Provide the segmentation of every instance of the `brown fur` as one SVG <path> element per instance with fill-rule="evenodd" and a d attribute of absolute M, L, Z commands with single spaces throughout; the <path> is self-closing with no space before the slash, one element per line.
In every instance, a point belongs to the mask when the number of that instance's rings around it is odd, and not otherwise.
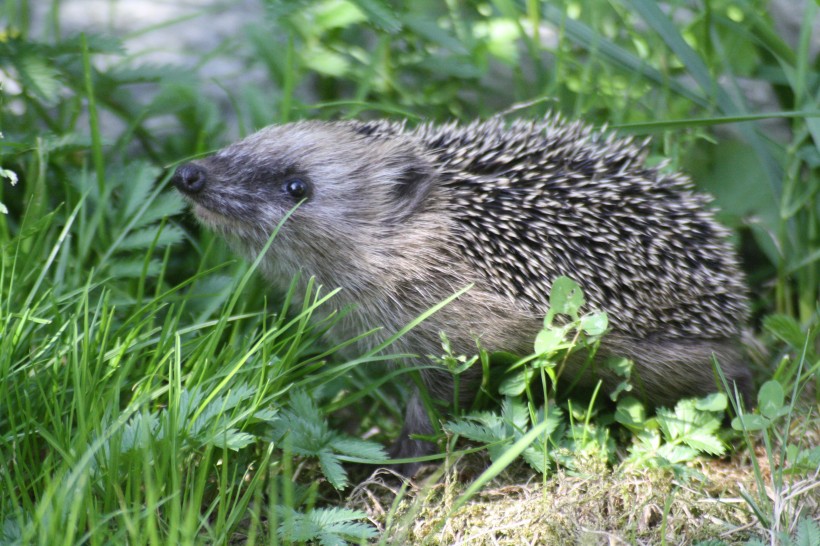
<path fill-rule="evenodd" d="M 736 342 L 747 312 L 742 278 L 723 229 L 715 223 L 703 197 L 693 194 L 685 179 L 643 167 L 641 148 L 591 132 L 585 126 L 550 118 L 539 123 L 516 122 L 508 131 L 499 120 L 465 127 L 423 126 L 411 132 L 396 124 L 325 123 L 307 122 L 268 128 L 178 172 L 174 182 L 193 203 L 196 216 L 249 257 L 255 257 L 285 214 L 299 202 L 285 191 L 287 181 L 302 180 L 311 191 L 282 228 L 262 265 L 267 278 L 283 287 L 299 272 L 303 281 L 313 275 L 324 287 L 343 287 L 334 303 L 339 307 L 355 306 L 334 334 L 341 338 L 353 337 L 370 328 L 384 326 L 383 333 L 362 342 L 360 349 L 369 348 L 445 298 L 472 283 L 473 288 L 400 339 L 397 350 L 423 356 L 441 353 L 439 331 L 446 331 L 455 353 L 473 354 L 476 338 L 485 349 L 529 353 L 547 308 L 549 285 L 561 273 L 580 282 L 593 306 L 608 311 L 612 328 L 600 350 L 601 354 L 627 356 L 635 361 L 636 389 L 649 403 L 668 405 L 680 397 L 700 395 L 717 390 L 710 362 L 714 353 L 730 381 L 736 381 L 743 394 L 751 392 L 750 376 Z M 417 396 L 408 407 L 403 435 L 393 450 L 398 457 L 427 453 L 431 447 L 409 439 L 410 434 L 429 433 L 432 428 Z M 453 384 L 447 373 L 427 370 L 421 376 L 434 397 L 450 401 Z M 473 373 L 464 378 L 461 401 L 468 404 L 478 380 Z M 615 386 L 616 378 L 603 374 L 605 387 Z M 577 366 L 569 366 L 568 374 L 578 374 Z M 624 220 L 608 221 L 621 213 Z"/>

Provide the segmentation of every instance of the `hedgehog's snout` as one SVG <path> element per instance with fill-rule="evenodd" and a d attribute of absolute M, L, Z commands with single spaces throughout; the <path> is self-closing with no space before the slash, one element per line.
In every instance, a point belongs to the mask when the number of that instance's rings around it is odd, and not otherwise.
<path fill-rule="evenodd" d="M 178 190 L 185 194 L 191 195 L 199 193 L 205 188 L 207 177 L 206 169 L 200 165 L 193 163 L 187 163 L 178 167 L 171 180 Z"/>

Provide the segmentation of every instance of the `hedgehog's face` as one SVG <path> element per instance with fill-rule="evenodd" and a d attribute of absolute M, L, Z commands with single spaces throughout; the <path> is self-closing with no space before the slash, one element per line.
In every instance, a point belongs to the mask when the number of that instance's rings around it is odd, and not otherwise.
<path fill-rule="evenodd" d="M 277 258 L 308 264 L 318 257 L 325 263 L 381 240 L 423 205 L 434 175 L 431 166 L 401 137 L 375 137 L 359 134 L 348 124 L 304 122 L 266 128 L 208 158 L 179 166 L 173 178 L 174 185 L 193 203 L 193 211 L 202 222 L 236 244 L 247 254 L 255 254 L 264 246 L 274 229 L 291 213 L 283 224 L 272 249 Z"/>

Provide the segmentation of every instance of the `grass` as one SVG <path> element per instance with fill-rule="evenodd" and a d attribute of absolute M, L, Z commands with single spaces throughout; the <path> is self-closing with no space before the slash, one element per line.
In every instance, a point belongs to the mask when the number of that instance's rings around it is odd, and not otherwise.
<path fill-rule="evenodd" d="M 817 5 L 807 1 L 795 41 L 779 34 L 763 1 L 614 0 L 449 2 L 319 1 L 264 1 L 265 15 L 192 64 L 223 54 L 238 58 L 263 81 L 223 86 L 224 96 L 203 95 L 203 77 L 195 70 L 148 64 L 128 50 L 129 40 L 216 16 L 209 8 L 126 36 L 64 33 L 62 2 L 49 2 L 45 35 L 32 32 L 33 5 L 27 0 L 2 0 L 0 23 L 0 308 L 0 542 L 14 544 L 393 543 L 501 543 L 585 541 L 820 544 L 813 521 L 820 515 L 817 327 L 820 242 L 817 197 L 820 186 L 820 84 L 812 41 Z M 401 417 L 394 400 L 408 396 L 402 371 L 386 371 L 390 345 L 359 356 L 320 341 L 339 316 L 325 313 L 333 288 L 313 286 L 305 300 L 293 293 L 269 295 L 253 264 L 242 263 L 209 233 L 199 232 L 168 182 L 171 166 L 267 124 L 302 118 L 405 117 L 411 120 L 485 117 L 501 112 L 537 117 L 550 109 L 653 139 L 649 162 L 669 159 L 713 195 L 740 248 L 753 299 L 755 336 L 768 352 L 755 366 L 761 388 L 758 411 L 722 428 L 711 401 L 650 416 L 621 400 L 615 412 L 594 406 L 551 405 L 545 413 L 521 392 L 507 392 L 506 410 L 444 424 L 444 469 L 409 492 L 365 475 L 386 456 L 380 446 L 396 436 Z M 745 91 L 752 83 L 768 97 L 766 105 L 753 104 Z M 456 369 L 470 361 L 446 353 L 441 360 Z M 703 445 L 726 449 L 724 458 L 704 457 Z"/>

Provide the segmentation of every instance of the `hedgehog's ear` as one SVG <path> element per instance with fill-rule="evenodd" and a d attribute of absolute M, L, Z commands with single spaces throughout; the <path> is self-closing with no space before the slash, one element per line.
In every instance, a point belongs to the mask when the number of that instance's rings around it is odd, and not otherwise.
<path fill-rule="evenodd" d="M 399 223 L 406 220 L 413 215 L 425 209 L 427 198 L 434 185 L 436 173 L 426 160 L 415 156 L 401 162 L 397 173 L 393 179 L 393 184 L 389 191 L 393 207 L 389 220 L 393 223 Z"/>

